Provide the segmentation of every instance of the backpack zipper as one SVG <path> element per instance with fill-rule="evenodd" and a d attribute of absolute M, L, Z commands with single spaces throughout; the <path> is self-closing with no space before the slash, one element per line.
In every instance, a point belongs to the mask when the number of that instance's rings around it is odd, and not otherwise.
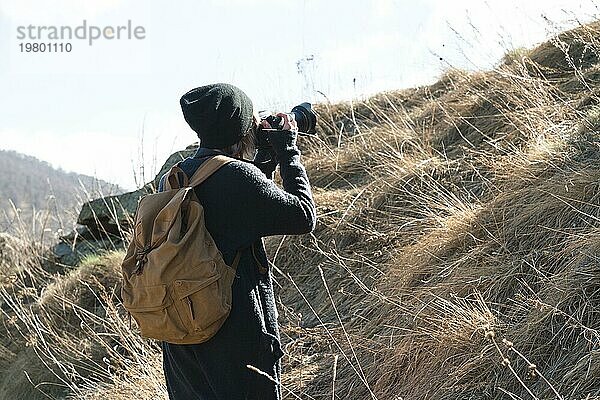
<path fill-rule="evenodd" d="M 193 306 L 192 302 L 189 297 L 186 297 L 186 301 L 188 305 L 192 321 L 193 320 L 195 320 L 194 312 L 193 310 Z"/>

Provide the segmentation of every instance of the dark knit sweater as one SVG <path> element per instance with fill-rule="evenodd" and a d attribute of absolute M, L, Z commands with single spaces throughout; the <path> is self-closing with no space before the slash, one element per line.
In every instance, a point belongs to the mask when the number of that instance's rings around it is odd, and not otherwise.
<path fill-rule="evenodd" d="M 281 399 L 280 386 L 246 367 L 251 365 L 266 373 L 279 383 L 281 370 L 280 364 L 281 350 L 271 272 L 261 238 L 272 235 L 309 233 L 315 227 L 316 213 L 309 182 L 304 168 L 300 162 L 300 152 L 296 146 L 294 133 L 286 131 L 269 133 L 280 167 L 284 191 L 271 180 L 275 163 L 262 165 L 260 169 L 248 162 L 235 161 L 222 167 L 195 190 L 204 209 L 206 227 L 229 266 L 240 248 L 242 253 L 233 285 L 232 311 L 218 333 L 206 343 L 191 345 L 177 345 L 162 342 L 164 369 L 169 395 L 172 400 L 193 400 Z M 188 158 L 181 162 L 180 166 L 189 178 L 209 155 L 220 154 L 217 150 L 200 148 L 193 158 Z M 265 156 L 259 152 L 257 159 Z"/>

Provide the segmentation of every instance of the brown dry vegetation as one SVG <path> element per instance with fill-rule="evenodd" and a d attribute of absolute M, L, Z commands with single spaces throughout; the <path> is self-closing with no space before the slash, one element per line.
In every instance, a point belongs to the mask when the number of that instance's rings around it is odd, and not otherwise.
<path fill-rule="evenodd" d="M 302 237 L 271 237 L 265 241 L 273 264 L 285 352 L 283 384 L 286 399 L 600 399 L 600 62 L 600 23 L 593 23 L 563 34 L 534 49 L 509 53 L 496 69 L 486 72 L 449 71 L 433 86 L 380 94 L 362 102 L 318 106 L 321 121 L 318 138 L 300 140 L 319 211 L 318 225 L 313 234 Z M 166 397 L 156 344 L 141 339 L 130 328 L 118 300 L 118 267 L 122 252 L 110 252 L 86 259 L 77 267 L 55 272 L 56 267 L 39 261 L 41 253 L 32 247 L 31 258 L 4 259 L 4 285 L 1 294 L 4 332 L 0 348 L 0 398 L 23 399 L 68 396 L 75 399 L 153 399 Z"/>

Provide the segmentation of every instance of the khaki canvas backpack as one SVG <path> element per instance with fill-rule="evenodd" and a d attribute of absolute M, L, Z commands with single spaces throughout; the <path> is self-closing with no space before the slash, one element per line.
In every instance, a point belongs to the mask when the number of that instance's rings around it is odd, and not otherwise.
<path fill-rule="evenodd" d="M 133 237 L 122 264 L 123 279 L 121 292 L 123 305 L 136 321 L 143 336 L 177 344 L 200 343 L 210 339 L 220 328 L 230 313 L 232 296 L 231 288 L 240 256 L 238 251 L 231 266 L 227 265 L 204 224 L 204 210 L 193 190 L 222 166 L 234 160 L 219 154 L 204 162 L 189 180 L 177 164 L 165 175 L 163 192 L 147 195 L 140 200 L 135 216 Z M 183 183 L 180 187 L 178 176 L 183 176 Z"/>

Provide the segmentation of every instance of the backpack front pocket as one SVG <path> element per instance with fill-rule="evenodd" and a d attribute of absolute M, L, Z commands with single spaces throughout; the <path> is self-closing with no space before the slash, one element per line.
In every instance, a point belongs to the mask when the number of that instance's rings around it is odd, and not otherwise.
<path fill-rule="evenodd" d="M 177 280 L 174 282 L 175 292 L 178 303 L 178 308 L 182 314 L 186 316 L 184 319 L 188 320 L 191 331 L 196 332 L 205 330 L 216 322 L 221 320 L 227 316 L 231 307 L 231 299 L 221 289 L 220 275 L 215 275 L 204 280 Z"/>
<path fill-rule="evenodd" d="M 166 285 L 148 286 L 136 286 L 134 291 L 129 285 L 124 285 L 122 289 L 122 298 L 124 307 L 128 310 L 137 323 L 143 336 L 167 341 L 172 340 L 180 340 L 186 336 L 182 321 L 174 305 Z"/>

